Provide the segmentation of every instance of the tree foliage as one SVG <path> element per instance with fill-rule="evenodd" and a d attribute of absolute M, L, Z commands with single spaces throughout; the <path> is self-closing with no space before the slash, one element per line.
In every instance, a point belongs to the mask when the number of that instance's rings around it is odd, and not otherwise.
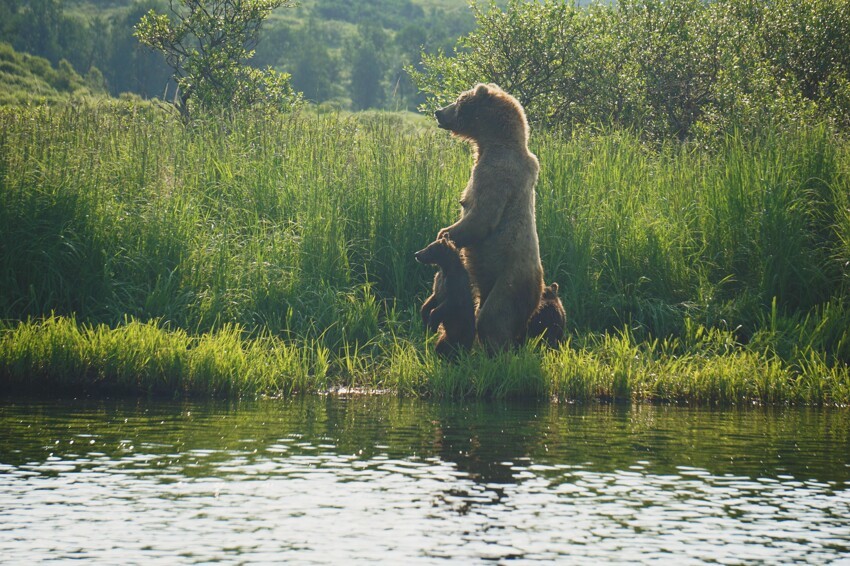
<path fill-rule="evenodd" d="M 777 0 L 767 3 L 755 0 L 622 0 L 614 4 L 594 4 L 583 7 L 560 0 L 529 2 L 509 0 L 504 8 L 492 1 L 486 5 L 471 4 L 477 23 L 476 30 L 460 39 L 452 54 L 423 54 L 422 70 L 411 70 L 417 86 L 429 95 L 427 106 L 444 103 L 477 81 L 495 82 L 518 97 L 535 123 L 566 128 L 579 124 L 605 124 L 633 128 L 652 138 L 686 138 L 736 127 L 754 130 L 766 121 L 793 122 L 815 117 L 830 120 L 845 128 L 850 124 L 850 0 Z"/>
<path fill-rule="evenodd" d="M 127 92 L 135 93 L 147 98 L 160 96 L 169 91 L 174 92 L 174 85 L 171 79 L 172 73 L 165 61 L 163 54 L 152 50 L 144 46 L 134 37 L 135 27 L 142 17 L 152 9 L 165 10 L 165 4 L 159 0 L 135 0 L 131 5 L 110 20 L 108 47 L 99 66 L 103 70 L 112 94 L 117 95 Z"/>
<path fill-rule="evenodd" d="M 359 36 L 357 41 L 352 44 L 350 53 L 352 74 L 351 81 L 351 92 L 352 106 L 356 110 L 380 107 L 384 91 L 382 83 L 385 72 L 385 63 L 382 56 L 387 39 L 381 27 L 367 24 L 359 26 Z"/>
<path fill-rule="evenodd" d="M 173 101 L 186 121 L 194 111 L 236 110 L 261 104 L 284 108 L 291 106 L 297 98 L 290 85 L 290 75 L 269 68 L 262 70 L 250 67 L 246 63 L 253 55 L 261 24 L 273 9 L 290 4 L 290 0 L 169 0 L 169 15 L 150 10 L 138 23 L 135 34 L 142 43 L 164 54 L 167 62 L 173 70 L 179 90 Z"/>
<path fill-rule="evenodd" d="M 384 108 L 414 110 L 426 100 L 404 70 L 409 65 L 421 70 L 419 53 L 451 49 L 458 37 L 473 30 L 474 19 L 471 11 L 462 7 L 462 0 L 384 0 L 358 3 L 347 0 L 322 0 L 301 3 L 292 11 L 288 1 L 264 21 L 246 64 L 257 69 L 273 69 L 291 74 L 291 87 L 309 101 L 338 108 Z M 177 16 L 169 9 L 168 0 L 73 0 L 0 0 L 0 42 L 8 42 L 16 51 L 44 57 L 55 67 L 64 57 L 82 77 L 100 71 L 111 95 L 131 93 L 147 98 L 159 97 L 173 99 L 176 88 L 173 69 L 166 63 L 164 52 L 142 45 L 135 36 L 135 27 L 149 11 L 168 15 L 171 22 L 178 22 Z M 379 49 L 372 47 L 376 27 L 385 35 Z M 175 0 L 174 7 L 185 14 L 185 7 Z M 15 99 L 26 99 L 26 93 L 15 93 Z M 369 58 L 378 63 L 378 67 L 369 66 Z M 365 67 L 369 75 L 360 76 Z"/>
<path fill-rule="evenodd" d="M 316 4 L 316 12 L 318 16 L 327 19 L 345 21 L 357 24 L 369 22 L 378 24 L 383 27 L 395 29 L 403 27 L 412 20 L 422 20 L 425 15 L 423 8 L 410 0 L 372 0 L 368 1 L 334 0 L 318 0 Z"/>

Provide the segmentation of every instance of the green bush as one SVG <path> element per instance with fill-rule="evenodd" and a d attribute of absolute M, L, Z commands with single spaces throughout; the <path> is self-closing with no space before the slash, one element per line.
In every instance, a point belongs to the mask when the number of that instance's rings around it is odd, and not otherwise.
<path fill-rule="evenodd" d="M 476 82 L 495 82 L 522 101 L 533 123 L 565 129 L 580 125 L 612 125 L 629 128 L 653 139 L 705 137 L 737 128 L 755 132 L 767 124 L 784 125 L 804 123 L 814 118 L 831 120 L 841 127 L 848 127 L 848 80 L 850 76 L 850 2 L 846 0 L 780 0 L 768 3 L 745 0 L 622 0 L 617 3 L 580 6 L 556 0 L 537 2 L 509 0 L 504 8 L 494 3 L 473 6 L 478 28 L 460 40 L 453 54 L 423 55 L 423 71 L 411 70 L 418 86 L 429 95 L 427 107 L 445 103 Z"/>
<path fill-rule="evenodd" d="M 197 113 L 217 113 L 219 118 L 226 112 L 237 112 L 259 106 L 276 110 L 290 109 L 299 99 L 290 84 L 290 75 L 269 68 L 261 70 L 248 66 L 247 61 L 253 57 L 261 25 L 274 9 L 289 5 L 289 0 L 179 0 L 166 15 L 151 9 L 136 25 L 135 35 L 141 43 L 163 54 L 168 64 L 173 70 L 178 89 L 174 104 L 186 122 Z"/>

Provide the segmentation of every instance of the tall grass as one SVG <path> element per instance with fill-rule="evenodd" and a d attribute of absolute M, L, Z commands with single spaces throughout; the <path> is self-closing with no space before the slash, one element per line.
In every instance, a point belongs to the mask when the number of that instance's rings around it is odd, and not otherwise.
<path fill-rule="evenodd" d="M 228 321 L 278 334 L 326 333 L 342 313 L 363 308 L 347 296 L 363 285 L 374 285 L 382 297 L 414 297 L 427 274 L 412 261 L 412 253 L 424 246 L 455 212 L 456 187 L 463 184 L 464 152 L 449 152 L 438 134 L 404 133 L 388 121 L 361 122 L 330 117 L 284 116 L 274 120 L 250 118 L 226 125 L 212 121 L 186 130 L 164 115 L 148 110 L 121 112 L 98 109 L 7 111 L 3 116 L 3 280 L 2 317 L 14 320 L 47 313 L 76 314 L 80 320 L 119 322 L 126 314 L 144 319 L 162 318 L 193 331 L 206 331 Z"/>
<path fill-rule="evenodd" d="M 170 330 L 153 321 L 144 323 L 129 319 L 117 327 L 80 323 L 70 317 L 49 317 L 8 327 L 0 335 L 0 376 L 6 392 L 84 394 L 95 393 L 232 396 L 279 395 L 340 390 L 393 391 L 399 394 L 444 398 L 475 397 L 547 397 L 565 401 L 606 399 L 667 401 L 704 404 L 777 403 L 850 405 L 850 369 L 845 365 L 830 365 L 814 351 L 794 366 L 772 353 L 741 347 L 729 332 L 694 325 L 687 337 L 638 342 L 630 333 L 586 335 L 553 351 L 541 351 L 533 344 L 491 357 L 477 350 L 449 365 L 413 341 L 396 338 L 364 353 L 358 345 L 346 345 L 339 354 L 332 353 L 318 341 L 288 341 L 266 335 L 248 338 L 240 327 L 228 324 L 208 333 L 193 336 L 180 329 Z"/>
<path fill-rule="evenodd" d="M 436 360 L 415 311 L 428 292 L 430 272 L 411 257 L 458 214 L 457 199 L 470 171 L 468 148 L 432 127 L 394 116 L 260 115 L 183 126 L 154 107 L 91 106 L 0 109 L 0 316 L 3 320 L 0 374 L 9 385 L 45 378 L 144 390 L 231 393 L 281 393 L 351 386 L 433 395 L 606 397 L 817 402 L 846 402 L 850 353 L 850 180 L 850 145 L 820 127 L 794 132 L 767 131 L 758 139 L 731 137 L 713 149 L 676 145 L 649 148 L 626 132 L 562 136 L 536 132 L 531 137 L 542 166 L 538 192 L 538 228 L 547 282 L 559 282 L 574 339 L 559 351 L 545 355 L 532 346 L 491 359 L 476 352 L 451 367 Z M 707 354 L 694 329 L 730 345 L 726 351 Z M 77 347 L 75 361 L 61 356 L 64 339 Z"/>

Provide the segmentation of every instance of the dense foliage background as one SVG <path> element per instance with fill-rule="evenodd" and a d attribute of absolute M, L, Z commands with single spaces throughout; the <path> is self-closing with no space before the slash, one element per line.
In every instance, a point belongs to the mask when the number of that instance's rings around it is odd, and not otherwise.
<path fill-rule="evenodd" d="M 520 99 L 535 124 L 560 128 L 608 125 L 633 129 L 653 139 L 707 137 L 734 129 L 754 130 L 768 123 L 784 125 L 826 120 L 843 131 L 850 125 L 850 8 L 849 0 L 713 0 L 624 0 L 613 3 L 574 4 L 560 0 L 492 2 L 387 0 L 366 3 L 346 0 L 307 0 L 294 7 L 281 7 L 264 23 L 251 64 L 258 69 L 270 68 L 292 75 L 292 85 L 309 101 L 352 110 L 371 108 L 409 110 L 443 104 L 477 81 L 494 81 Z M 147 11 L 168 12 L 166 0 L 0 0 L 0 39 L 16 51 L 45 58 L 58 73 L 79 75 L 88 91 L 173 98 L 176 85 L 169 84 L 170 70 L 161 55 L 141 46 L 132 32 Z M 54 94 L 15 76 L 43 73 L 37 68 L 20 73 L 21 63 L 5 64 L 0 71 L 5 100 L 22 97 L 18 90 L 49 98 Z M 78 82 L 65 80 L 58 90 L 79 90 Z"/>
<path fill-rule="evenodd" d="M 460 35 L 473 29 L 474 19 L 464 0 L 434 0 L 415 3 L 410 0 L 383 0 L 379 2 L 360 2 L 348 0 L 305 0 L 293 8 L 281 7 L 265 22 L 251 64 L 259 69 L 270 67 L 293 76 L 293 85 L 309 101 L 350 109 L 385 108 L 396 110 L 414 110 L 423 100 L 403 67 L 419 65 L 421 50 L 430 52 L 451 47 Z M 169 82 L 171 71 L 160 54 L 143 47 L 133 35 L 134 27 L 150 9 L 167 14 L 169 4 L 163 0 L 0 0 L 0 42 L 7 42 L 17 51 L 45 58 L 55 67 L 64 59 L 77 74 L 86 77 L 90 72 L 103 77 L 98 84 L 112 95 L 131 93 L 144 97 L 174 97 L 175 85 Z M 0 90 L 6 91 L 15 86 L 26 88 L 5 78 L 5 69 L 0 69 Z"/>
<path fill-rule="evenodd" d="M 422 72 L 414 72 L 417 85 L 429 94 L 429 105 L 445 102 L 476 81 L 493 81 L 515 95 L 523 103 L 533 122 L 568 130 L 578 125 L 611 125 L 635 130 L 656 139 L 676 138 L 681 140 L 738 129 L 754 131 L 768 124 L 790 125 L 825 120 L 844 130 L 850 125 L 850 2 L 846 0 L 713 0 L 625 0 L 581 6 L 556 0 L 536 2 L 510 0 L 504 10 L 494 3 L 473 5 L 477 28 L 462 38 L 453 53 L 424 54 Z"/>

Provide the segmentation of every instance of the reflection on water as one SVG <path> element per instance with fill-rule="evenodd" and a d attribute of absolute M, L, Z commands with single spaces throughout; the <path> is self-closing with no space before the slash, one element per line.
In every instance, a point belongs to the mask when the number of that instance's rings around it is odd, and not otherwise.
<path fill-rule="evenodd" d="M 0 411 L 0 555 L 10 562 L 81 558 L 106 563 L 284 562 L 311 563 L 371 561 L 406 563 L 519 559 L 523 561 L 600 558 L 609 561 L 769 561 L 822 563 L 850 556 L 850 414 L 846 410 L 786 409 L 716 410 L 645 406 L 520 405 L 507 403 L 432 403 L 383 397 L 315 398 L 228 404 L 92 401 L 51 402 L 1 401 Z"/>

